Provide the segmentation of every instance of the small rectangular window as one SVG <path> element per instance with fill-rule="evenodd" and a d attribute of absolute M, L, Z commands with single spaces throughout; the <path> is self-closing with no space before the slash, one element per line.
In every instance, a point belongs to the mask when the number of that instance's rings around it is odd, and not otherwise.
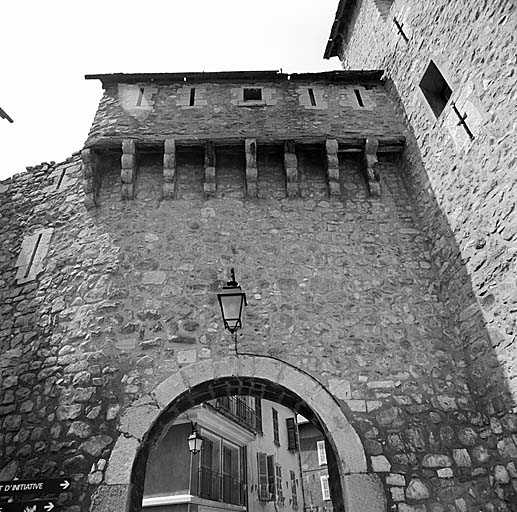
<path fill-rule="evenodd" d="M 190 106 L 194 106 L 195 104 L 195 88 L 191 88 L 190 90 L 189 105 Z"/>
<path fill-rule="evenodd" d="M 326 441 L 322 440 L 321 441 L 317 441 L 317 445 L 318 461 L 319 465 L 323 465 L 327 464 L 327 460 L 325 446 L 325 442 Z"/>
<path fill-rule="evenodd" d="M 273 431 L 274 443 L 278 446 L 280 446 L 279 431 L 278 413 L 273 407 L 272 412 Z"/>
<path fill-rule="evenodd" d="M 322 495 L 322 499 L 326 501 L 331 499 L 330 494 L 330 489 L 328 479 L 328 475 L 323 475 L 320 477 L 321 485 Z"/>
<path fill-rule="evenodd" d="M 434 114 L 438 118 L 444 109 L 452 94 L 452 90 L 447 82 L 433 61 L 430 62 L 420 82 L 419 86 Z"/>
<path fill-rule="evenodd" d="M 243 101 L 261 101 L 262 99 L 262 89 L 258 88 L 244 88 L 243 91 Z"/>

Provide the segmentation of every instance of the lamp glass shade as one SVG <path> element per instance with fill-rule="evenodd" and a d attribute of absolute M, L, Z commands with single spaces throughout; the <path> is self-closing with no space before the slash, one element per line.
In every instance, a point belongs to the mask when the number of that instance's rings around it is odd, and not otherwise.
<path fill-rule="evenodd" d="M 246 296 L 241 290 L 240 286 L 232 286 L 230 287 L 224 287 L 221 293 L 218 294 L 218 298 L 220 305 L 224 323 L 226 329 L 233 333 L 242 326 L 241 319 L 242 309 L 246 302 Z"/>
<path fill-rule="evenodd" d="M 195 429 L 190 435 L 188 438 L 188 444 L 190 452 L 194 454 L 198 453 L 201 449 L 203 441 L 203 439 L 198 433 Z"/>

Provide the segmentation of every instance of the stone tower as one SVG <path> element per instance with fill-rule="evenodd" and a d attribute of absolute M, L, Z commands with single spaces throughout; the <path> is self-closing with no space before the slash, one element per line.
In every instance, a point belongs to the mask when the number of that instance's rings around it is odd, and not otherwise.
<path fill-rule="evenodd" d="M 83 151 L 64 163 L 40 166 L 0 184 L 1 271 L 1 395 L 0 480 L 71 475 L 72 487 L 59 496 L 59 506 L 69 512 L 140 511 L 146 464 L 150 451 L 171 422 L 194 405 L 229 394 L 251 395 L 282 403 L 304 415 L 324 433 L 333 510 L 347 512 L 513 510 L 517 420 L 505 365 L 496 365 L 499 345 L 507 348 L 510 331 L 488 323 L 481 306 L 512 315 L 510 279 L 514 261 L 509 244 L 503 251 L 511 192 L 510 183 L 492 180 L 488 197 L 499 198 L 501 213 L 491 240 L 464 237 L 471 216 L 464 214 L 458 199 L 443 202 L 455 190 L 450 182 L 453 141 L 444 140 L 445 150 L 419 154 L 414 127 L 405 118 L 392 81 L 381 80 L 382 71 L 344 71 L 291 75 L 266 70 L 259 72 L 89 75 L 102 81 L 104 93 Z M 228 279 L 231 267 L 249 299 L 236 343 L 224 330 L 215 295 Z M 481 138 L 485 153 L 497 139 L 482 121 L 460 160 L 482 161 L 475 143 Z M 464 246 L 473 251 L 498 250 L 494 257 L 476 260 L 476 269 L 487 268 L 485 293 L 480 294 Z M 348 19 L 359 21 L 362 10 L 341 1 L 334 30 L 343 35 Z M 455 176 L 467 180 L 471 168 L 456 163 Z M 444 203 L 459 209 L 453 214 L 440 208 Z M 470 202 L 468 211 L 487 207 Z M 464 185 L 460 197 L 469 198 Z"/>

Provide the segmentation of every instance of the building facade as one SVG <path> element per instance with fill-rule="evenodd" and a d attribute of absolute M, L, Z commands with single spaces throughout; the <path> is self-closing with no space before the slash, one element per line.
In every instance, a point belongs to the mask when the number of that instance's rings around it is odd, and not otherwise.
<path fill-rule="evenodd" d="M 328 482 L 329 475 L 328 475 L 326 451 L 324 434 L 304 418 L 298 417 L 298 423 L 300 446 L 300 450 L 304 497 L 304 512 L 332 512 L 333 508 L 332 499 Z"/>
<path fill-rule="evenodd" d="M 170 426 L 151 452 L 146 466 L 143 505 L 143 510 L 154 512 L 179 512 L 183 511 L 202 512 L 231 511 L 272 512 L 279 507 L 286 512 L 303 511 L 303 498 L 298 445 L 289 443 L 287 424 L 295 425 L 295 416 L 288 408 L 259 398 L 232 396 L 226 396 L 195 407 L 182 415 Z M 187 440 L 194 426 L 203 440 L 201 452 L 191 455 Z"/>
<path fill-rule="evenodd" d="M 0 365 L 0 481 L 69 475 L 73 484 L 55 499 L 64 512 L 142 511 L 147 463 L 175 420 L 196 405 L 230 396 L 254 396 L 301 413 L 324 434 L 329 490 L 334 511 L 379 512 L 510 511 L 516 502 L 517 422 L 513 388 L 515 252 L 513 248 L 514 182 L 512 178 L 514 135 L 504 102 L 515 92 L 507 49 L 513 41 L 515 14 L 509 2 L 460 9 L 459 4 L 441 2 L 399 12 L 403 2 L 340 2 L 329 53 L 337 52 L 347 65 L 383 71 L 347 71 L 291 75 L 275 72 L 97 75 L 105 90 L 83 151 L 62 164 L 43 164 L 0 183 L 0 343 L 2 354 Z M 249 300 L 236 341 L 224 332 L 216 296 L 233 269 Z M 450 26 L 450 59 L 457 64 L 472 59 L 473 94 L 464 89 L 462 65 L 447 75 L 436 44 Z M 270 494 L 274 464 L 266 447 L 257 447 L 257 475 Z M 491 64 L 481 63 L 481 44 L 467 26 L 492 34 Z M 282 470 L 284 507 L 291 492 L 290 477 Z M 453 100 L 465 124 L 453 124 Z M 408 42 L 391 18 L 393 12 Z"/>

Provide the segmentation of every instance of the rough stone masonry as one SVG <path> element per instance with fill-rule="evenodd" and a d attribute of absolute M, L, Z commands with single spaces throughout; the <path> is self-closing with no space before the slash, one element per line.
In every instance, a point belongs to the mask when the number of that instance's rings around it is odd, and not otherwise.
<path fill-rule="evenodd" d="M 106 89 L 84 151 L 61 164 L 43 164 L 0 184 L 1 271 L 0 480 L 73 474 L 71 490 L 58 496 L 60 507 L 67 512 L 125 510 L 138 510 L 127 487 L 138 487 L 141 475 L 115 446 L 133 446 L 145 453 L 146 431 L 133 433 L 146 423 L 141 416 L 159 414 L 155 404 L 160 382 L 236 356 L 219 314 L 216 296 L 232 267 L 249 300 L 238 345 L 247 358 L 265 357 L 288 366 L 324 386 L 357 434 L 366 460 L 365 474 L 381 484 L 380 510 L 415 512 L 512 510 L 515 499 L 517 417 L 509 406 L 489 412 L 480 407 L 455 303 L 443 291 L 444 270 L 438 263 L 431 238 L 420 222 L 419 181 L 404 183 L 407 162 L 399 156 L 407 133 L 379 77 L 345 72 L 343 76 L 304 76 L 294 80 L 281 76 L 251 76 L 167 77 L 157 81 L 144 76 L 104 76 Z M 483 332 L 474 295 L 464 293 L 462 322 L 472 324 L 469 332 Z M 242 92 L 247 88 L 261 90 L 262 100 L 248 105 Z M 200 105 L 191 105 L 192 89 L 201 90 Z M 128 425 L 128 411 L 138 410 L 141 418 Z M 458 275 L 467 291 L 470 283 L 459 265 Z M 340 433 L 329 428 L 329 439 L 335 446 Z M 124 486 L 118 472 L 132 475 Z M 40 242 L 51 228 L 50 243 Z M 27 256 L 19 260 L 22 246 Z"/>

